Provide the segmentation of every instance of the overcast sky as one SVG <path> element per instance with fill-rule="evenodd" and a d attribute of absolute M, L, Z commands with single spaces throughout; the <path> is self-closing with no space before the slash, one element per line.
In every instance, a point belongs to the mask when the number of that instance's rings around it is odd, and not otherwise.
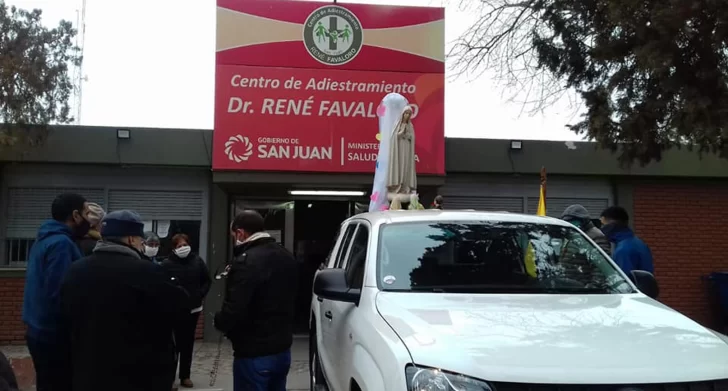
<path fill-rule="evenodd" d="M 87 79 L 83 85 L 81 124 L 130 127 L 213 128 L 213 116 L 215 25 L 215 0 L 87 0 L 84 68 Z M 534 116 L 523 113 L 522 106 L 507 99 L 502 88 L 492 80 L 492 75 L 486 74 L 473 81 L 463 78 L 448 81 L 446 89 L 446 137 L 524 139 L 579 140 L 576 135 L 566 129 L 563 125 L 577 121 L 576 110 L 566 100 Z M 41 8 L 44 12 L 44 21 L 50 26 L 62 18 L 75 22 L 83 0 L 5 0 L 8 4 L 26 8 Z M 446 3 L 446 42 L 456 39 L 473 17 L 458 8 L 457 0 L 451 0 Z M 348 2 L 411 5 L 442 5 L 444 0 L 352 0 Z"/>

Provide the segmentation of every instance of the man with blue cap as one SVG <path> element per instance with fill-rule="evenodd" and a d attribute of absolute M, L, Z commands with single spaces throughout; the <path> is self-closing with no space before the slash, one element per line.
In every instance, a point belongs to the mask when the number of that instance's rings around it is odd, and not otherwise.
<path fill-rule="evenodd" d="M 186 314 L 187 295 L 164 275 L 161 269 L 143 256 L 144 223 L 136 212 L 127 209 L 108 213 L 100 223 L 102 240 L 98 242 L 91 255 L 76 262 L 71 267 L 61 289 L 61 302 L 63 314 L 71 334 L 72 377 L 73 391 L 126 390 L 170 391 L 174 382 L 176 361 L 173 337 L 173 327 L 175 319 Z"/>

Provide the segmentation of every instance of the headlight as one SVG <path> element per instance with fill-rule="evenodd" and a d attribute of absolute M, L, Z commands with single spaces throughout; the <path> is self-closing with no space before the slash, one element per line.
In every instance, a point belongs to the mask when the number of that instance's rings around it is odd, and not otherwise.
<path fill-rule="evenodd" d="M 485 382 L 461 375 L 444 372 L 437 369 L 409 366 L 405 368 L 409 391 L 493 391 L 493 389 Z"/>

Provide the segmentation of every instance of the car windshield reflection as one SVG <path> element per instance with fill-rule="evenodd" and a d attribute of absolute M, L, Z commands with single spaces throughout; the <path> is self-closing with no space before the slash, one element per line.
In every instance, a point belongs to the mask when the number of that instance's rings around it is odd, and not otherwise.
<path fill-rule="evenodd" d="M 576 229 L 559 225 L 524 223 L 486 222 L 409 222 L 384 225 L 381 230 L 377 267 L 378 281 L 381 289 L 387 291 L 451 293 L 598 294 L 633 293 L 633 289 L 601 251 Z"/>

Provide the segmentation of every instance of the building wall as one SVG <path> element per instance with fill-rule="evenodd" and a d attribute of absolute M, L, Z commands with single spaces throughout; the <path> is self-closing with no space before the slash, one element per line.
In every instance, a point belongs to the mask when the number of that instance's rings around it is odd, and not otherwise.
<path fill-rule="evenodd" d="M 23 299 L 23 295 L 24 279 L 21 274 L 17 273 L 14 275 L 5 277 L 0 274 L 0 345 L 19 344 L 25 344 L 24 338 L 25 328 L 21 320 L 21 315 Z"/>
<path fill-rule="evenodd" d="M 444 198 L 444 208 L 449 209 L 470 209 L 535 214 L 539 197 L 540 179 L 539 175 L 510 175 L 462 173 L 449 173 L 445 179 L 445 185 L 438 190 Z M 581 177 L 558 175 L 549 175 L 547 182 L 547 215 L 558 218 L 566 207 L 573 204 L 582 204 L 587 208 L 594 218 L 598 218 L 599 213 L 614 201 L 613 186 L 607 177 Z"/>
<path fill-rule="evenodd" d="M 715 326 L 711 296 L 703 277 L 714 271 L 728 271 L 728 207 L 728 182 L 665 182 L 637 183 L 633 184 L 633 225 L 636 232 L 651 248 L 654 258 L 656 276 L 660 285 L 660 301 L 707 326 Z"/>

